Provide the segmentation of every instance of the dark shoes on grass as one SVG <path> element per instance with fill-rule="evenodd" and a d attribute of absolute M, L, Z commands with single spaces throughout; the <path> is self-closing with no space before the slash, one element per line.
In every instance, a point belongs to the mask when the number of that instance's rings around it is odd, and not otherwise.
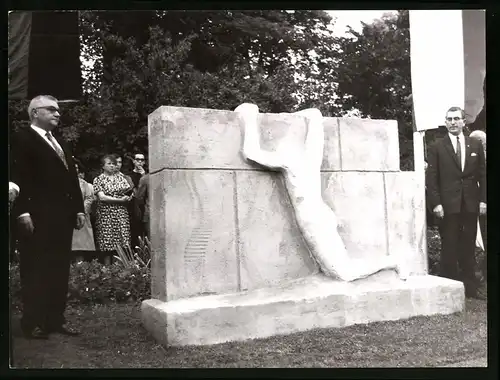
<path fill-rule="evenodd" d="M 48 339 L 49 335 L 47 331 L 37 326 L 31 329 L 27 328 L 22 328 L 23 334 L 26 339 L 31 339 L 44 340 Z"/>
<path fill-rule="evenodd" d="M 76 336 L 80 335 L 80 331 L 78 330 L 74 327 L 66 323 L 62 325 L 48 329 L 49 333 L 57 333 L 68 336 Z"/>
<path fill-rule="evenodd" d="M 38 326 L 31 328 L 22 327 L 23 334 L 26 339 L 30 339 L 45 340 L 49 338 L 49 334 L 56 333 L 68 336 L 76 336 L 80 335 L 80 331 L 70 325 L 66 323 L 67 324 L 60 325 L 45 329 Z"/>

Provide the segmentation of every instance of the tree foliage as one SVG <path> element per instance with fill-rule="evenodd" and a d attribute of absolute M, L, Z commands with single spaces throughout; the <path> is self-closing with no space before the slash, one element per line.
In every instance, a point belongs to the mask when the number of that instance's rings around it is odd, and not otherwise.
<path fill-rule="evenodd" d="M 245 101 L 257 103 L 262 112 L 292 112 L 300 105 L 295 96 L 301 85 L 294 80 L 295 68 L 290 54 L 301 54 L 311 67 L 316 59 L 306 54 L 323 39 L 317 32 L 326 29 L 331 19 L 324 11 L 227 11 L 205 12 L 167 11 L 137 11 L 137 17 L 125 16 L 123 12 L 82 12 L 82 33 L 89 55 L 101 55 L 90 72 L 86 86 L 87 94 L 82 107 L 88 110 L 86 116 L 74 107 L 71 139 L 77 141 L 76 154 L 88 161 L 100 153 L 111 150 L 124 154 L 135 149 L 147 151 L 147 115 L 162 105 L 225 109 L 232 109 Z"/>
<path fill-rule="evenodd" d="M 411 138 L 411 113 L 404 101 L 410 92 L 408 14 L 400 11 L 396 17 L 386 17 L 371 25 L 365 25 L 361 34 L 351 30 L 352 37 L 334 37 L 331 30 L 331 17 L 323 10 L 254 10 L 250 11 L 142 11 L 136 12 L 80 11 L 81 42 L 83 59 L 93 64 L 85 66 L 84 95 L 79 103 L 63 106 L 61 134 L 73 143 L 74 153 L 90 167 L 98 168 L 102 153 L 115 152 L 126 155 L 138 150 L 147 153 L 147 116 L 161 105 L 223 109 L 230 110 L 244 102 L 257 103 L 262 112 L 290 112 L 309 107 L 318 107 L 326 116 L 341 116 L 353 108 L 358 108 L 364 117 L 398 119 L 403 143 Z M 9 102 L 9 115 L 14 129 L 27 121 L 27 102 Z"/>
<path fill-rule="evenodd" d="M 337 63 L 337 103 L 344 113 L 354 108 L 359 109 L 362 117 L 369 117 L 377 119 L 389 119 L 398 121 L 400 148 L 402 155 L 401 166 L 404 171 L 413 168 L 412 125 L 412 113 L 411 102 L 407 102 L 411 92 L 409 11 L 399 11 L 398 13 L 385 15 L 371 24 L 364 24 L 361 34 L 350 28 L 350 36 L 337 38 L 339 49 L 334 53 Z"/>

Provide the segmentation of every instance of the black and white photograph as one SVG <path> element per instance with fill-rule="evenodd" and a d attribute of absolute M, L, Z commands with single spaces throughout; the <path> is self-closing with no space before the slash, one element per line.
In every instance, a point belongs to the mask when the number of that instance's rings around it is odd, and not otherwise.
<path fill-rule="evenodd" d="M 24 369 L 336 368 L 427 368 L 488 367 L 486 121 L 486 10 L 472 9 L 367 10 L 8 10 L 9 343 L 9 372 Z"/>

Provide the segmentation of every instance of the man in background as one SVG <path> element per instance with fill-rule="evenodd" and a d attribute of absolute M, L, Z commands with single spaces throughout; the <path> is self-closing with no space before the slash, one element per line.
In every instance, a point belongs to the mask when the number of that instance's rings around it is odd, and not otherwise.
<path fill-rule="evenodd" d="M 145 163 L 145 158 L 144 154 L 140 153 L 136 153 L 132 161 L 133 161 L 134 168 L 133 169 L 129 174 L 134 184 L 134 187 L 137 188 L 139 184 L 139 179 L 146 174 L 146 171 L 144 167 Z"/>
<path fill-rule="evenodd" d="M 138 218 L 141 224 L 142 229 L 148 238 L 150 237 L 149 211 L 149 174 L 146 174 L 140 178 L 138 189 L 136 195 L 137 204 L 138 210 Z"/>
<path fill-rule="evenodd" d="M 129 205 L 129 209 L 131 232 L 131 241 L 133 247 L 137 246 L 140 242 L 138 240 L 139 236 L 143 236 L 145 232 L 143 227 L 141 210 L 140 209 L 141 205 L 139 203 L 136 196 L 140 180 L 146 173 L 146 170 L 144 168 L 145 162 L 145 158 L 144 154 L 139 152 L 135 153 L 132 161 L 134 166 L 133 170 L 128 173 L 128 175 L 131 179 L 134 185 L 134 197 L 133 201 Z"/>
<path fill-rule="evenodd" d="M 446 113 L 445 124 L 448 132 L 444 137 L 437 140 L 429 147 L 428 154 L 427 183 L 430 205 L 440 224 L 440 231 L 442 243 L 440 268 L 441 276 L 460 281 L 464 283 L 466 297 L 485 299 L 479 292 L 479 284 L 475 274 L 476 261 L 475 256 L 475 243 L 477 231 L 477 221 L 478 215 L 486 215 L 486 173 L 484 152 L 480 142 L 465 136 L 463 132 L 465 124 L 465 113 L 460 107 L 452 107 Z"/>

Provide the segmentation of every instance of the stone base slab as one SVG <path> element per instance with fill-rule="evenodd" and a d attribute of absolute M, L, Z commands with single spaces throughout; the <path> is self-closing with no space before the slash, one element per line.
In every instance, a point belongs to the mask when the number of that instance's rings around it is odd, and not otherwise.
<path fill-rule="evenodd" d="M 166 346 L 204 345 L 266 337 L 297 332 L 317 328 L 341 327 L 378 321 L 396 320 L 425 315 L 448 314 L 463 311 L 465 298 L 463 283 L 431 275 L 413 276 L 406 281 L 399 280 L 394 271 L 383 271 L 368 278 L 348 283 L 333 280 L 320 274 L 313 275 L 273 287 L 229 294 L 201 296 L 164 302 L 156 299 L 145 300 L 142 304 L 142 322 L 146 329 L 161 343 Z"/>

